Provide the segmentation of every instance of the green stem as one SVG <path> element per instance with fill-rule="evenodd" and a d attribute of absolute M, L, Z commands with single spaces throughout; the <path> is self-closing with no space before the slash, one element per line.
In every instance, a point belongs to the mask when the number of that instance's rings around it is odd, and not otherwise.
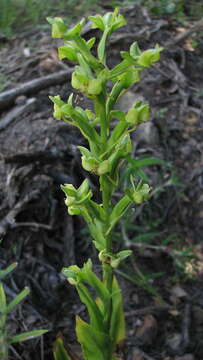
<path fill-rule="evenodd" d="M 112 288 L 113 280 L 113 270 L 110 264 L 106 263 L 103 263 L 103 281 L 106 285 L 106 287 L 110 294 L 112 295 Z M 109 225 L 109 216 L 111 207 L 109 193 L 105 191 L 105 186 L 102 186 L 101 189 L 102 195 L 103 207 L 106 213 L 106 229 L 108 229 Z M 112 296 L 111 297 L 107 310 L 106 308 L 106 314 L 107 314 L 106 318 L 104 322 L 104 325 L 108 334 L 109 334 L 109 340 L 110 338 L 111 319 L 112 315 Z M 107 234 L 109 235 L 106 235 L 106 251 L 109 253 L 113 252 L 112 251 L 112 243 L 111 234 Z M 112 360 L 112 346 L 109 346 L 109 352 L 107 360 Z M 103 175 L 104 181 L 102 181 L 102 184 L 105 184 L 105 175 Z"/>
<path fill-rule="evenodd" d="M 8 350 L 7 337 L 5 331 L 0 329 L 0 359 L 3 360 L 8 360 Z"/>
<path fill-rule="evenodd" d="M 98 117 L 100 120 L 101 132 L 100 132 L 102 147 L 102 152 L 104 151 L 107 143 L 108 130 L 106 112 L 106 105 L 105 107 L 106 101 L 106 95 L 105 95 L 101 94 L 97 96 L 94 101 L 94 105 L 96 117 Z M 105 94 L 105 88 L 103 92 Z"/>
<path fill-rule="evenodd" d="M 113 273 L 113 271 L 112 267 L 108 264 L 104 263 L 103 266 L 103 280 L 110 294 L 112 294 Z M 106 313 L 107 315 L 105 320 L 104 321 L 104 327 L 105 327 L 107 332 L 109 335 L 109 340 L 110 338 L 110 329 L 111 325 L 112 307 L 112 297 L 111 297 L 108 308 L 106 309 Z M 112 360 L 112 346 L 109 346 L 109 350 L 108 359 L 105 360 Z"/>

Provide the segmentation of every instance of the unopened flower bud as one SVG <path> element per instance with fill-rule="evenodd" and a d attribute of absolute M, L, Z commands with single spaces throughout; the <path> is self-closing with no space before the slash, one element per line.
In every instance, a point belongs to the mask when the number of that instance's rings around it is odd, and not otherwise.
<path fill-rule="evenodd" d="M 101 93 L 102 89 L 102 84 L 101 80 L 97 79 L 91 79 L 90 81 L 89 79 L 88 87 L 87 91 L 89 95 L 99 95 Z"/>
<path fill-rule="evenodd" d="M 100 261 L 103 262 L 105 262 L 106 258 L 106 250 L 105 249 L 100 251 L 98 256 Z"/>
<path fill-rule="evenodd" d="M 104 161 L 100 163 L 98 169 L 97 168 L 97 173 L 99 176 L 109 172 L 111 169 L 111 165 L 108 160 L 104 160 Z"/>
<path fill-rule="evenodd" d="M 140 56 L 138 62 L 138 64 L 144 66 L 144 67 L 148 67 L 152 65 L 160 59 L 160 53 L 162 50 L 162 48 L 158 47 L 154 49 L 149 49 L 143 52 Z"/>
<path fill-rule="evenodd" d="M 135 126 L 139 124 L 139 113 L 138 109 L 134 108 L 133 108 L 129 109 L 129 110 L 126 115 L 126 121 L 132 125 Z"/>
<path fill-rule="evenodd" d="M 96 160 L 92 157 L 86 158 L 88 157 L 82 156 L 81 161 L 82 159 L 82 164 L 83 168 L 87 171 L 94 172 L 94 171 L 98 165 L 98 161 L 97 163 Z"/>

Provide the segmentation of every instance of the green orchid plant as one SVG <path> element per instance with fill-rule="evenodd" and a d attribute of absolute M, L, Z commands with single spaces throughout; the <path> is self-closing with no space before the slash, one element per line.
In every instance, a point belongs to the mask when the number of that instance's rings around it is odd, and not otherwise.
<path fill-rule="evenodd" d="M 99 15 L 88 17 L 92 22 L 92 27 L 101 30 L 102 35 L 97 47 L 97 56 L 94 56 L 91 50 L 95 43 L 95 37 L 87 41 L 80 35 L 85 22 L 81 21 L 71 29 L 67 30 L 66 26 L 61 18 L 47 18 L 52 27 L 52 37 L 64 39 L 64 45 L 58 48 L 59 59 L 67 59 L 76 63 L 72 77 L 72 87 L 92 100 L 94 112 L 74 105 L 73 93 L 65 103 L 59 96 L 50 97 L 54 104 L 54 117 L 78 128 L 88 143 L 88 147 L 79 146 L 83 168 L 87 171 L 98 176 L 99 180 L 102 203 L 95 202 L 87 178 L 77 190 L 72 184 L 61 185 L 66 197 L 65 201 L 70 215 L 79 215 L 83 217 L 89 229 L 94 245 L 99 252 L 98 256 L 102 266 L 102 273 L 101 277 L 94 273 L 90 258 L 81 269 L 76 264 L 62 270 L 69 283 L 75 286 L 81 300 L 86 306 L 89 317 L 89 323 L 77 316 L 76 321 L 76 330 L 77 338 L 82 347 L 83 355 L 85 360 L 117 360 L 116 349 L 125 340 L 125 326 L 122 293 L 115 276 L 114 271 L 122 261 L 132 254 L 130 250 L 125 250 L 115 253 L 112 246 L 112 234 L 114 227 L 132 204 L 142 204 L 150 195 L 150 186 L 141 181 L 136 184 L 132 178 L 132 186 L 127 190 L 116 204 L 113 195 L 119 184 L 119 171 L 132 149 L 130 133 L 136 130 L 139 124 L 149 120 L 150 114 L 149 105 L 138 100 L 126 113 L 115 108 L 118 98 L 132 85 L 140 81 L 140 74 L 142 70 L 151 66 L 159 60 L 162 48 L 158 46 L 142 52 L 136 42 L 131 45 L 129 52 L 121 51 L 121 62 L 111 69 L 107 65 L 106 43 L 110 35 L 116 30 L 126 24 L 125 18 L 116 11 L 107 13 L 103 16 Z M 64 356 L 66 349 L 61 350 L 61 339 L 54 353 L 56 359 L 60 359 L 57 354 L 63 353 L 63 359 L 70 359 L 69 355 Z"/>

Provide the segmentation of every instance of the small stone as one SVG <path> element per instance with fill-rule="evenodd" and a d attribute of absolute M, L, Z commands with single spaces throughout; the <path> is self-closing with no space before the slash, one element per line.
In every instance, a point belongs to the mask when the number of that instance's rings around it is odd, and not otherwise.
<path fill-rule="evenodd" d="M 141 100 L 145 102 L 143 97 L 137 96 L 138 95 L 131 91 L 127 91 L 120 97 L 117 103 L 117 105 L 116 107 L 120 110 L 124 112 L 126 112 L 133 106 L 136 101 Z"/>
<path fill-rule="evenodd" d="M 142 142 L 143 142 L 149 145 L 155 145 L 159 143 L 159 136 L 158 131 L 155 125 L 150 121 L 149 122 L 143 123 L 139 126 L 135 133 L 134 138 L 135 136 L 135 141 Z"/>

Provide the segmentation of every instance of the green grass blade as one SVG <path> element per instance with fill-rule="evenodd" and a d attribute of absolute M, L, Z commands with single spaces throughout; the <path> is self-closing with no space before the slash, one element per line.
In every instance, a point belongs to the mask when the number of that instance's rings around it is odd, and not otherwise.
<path fill-rule="evenodd" d="M 29 332 L 25 332 L 21 334 L 17 335 L 14 336 L 9 339 L 9 342 L 10 344 L 15 343 L 21 342 L 33 339 L 36 337 L 40 336 L 46 333 L 47 331 L 48 333 L 48 330 L 42 329 L 40 330 L 34 330 Z"/>
<path fill-rule="evenodd" d="M 60 338 L 57 338 L 54 344 L 54 351 L 53 349 L 54 360 L 72 360 L 70 356 L 68 354 L 63 344 L 63 339 L 59 337 Z"/>
<path fill-rule="evenodd" d="M 2 280 L 11 272 L 16 268 L 18 264 L 17 263 L 16 261 L 15 263 L 14 263 L 10 265 L 5 269 L 4 270 L 0 270 L 0 280 Z"/>
<path fill-rule="evenodd" d="M 7 313 L 11 312 L 30 292 L 30 289 L 27 287 L 25 287 L 12 301 L 8 304 L 7 309 Z"/>

